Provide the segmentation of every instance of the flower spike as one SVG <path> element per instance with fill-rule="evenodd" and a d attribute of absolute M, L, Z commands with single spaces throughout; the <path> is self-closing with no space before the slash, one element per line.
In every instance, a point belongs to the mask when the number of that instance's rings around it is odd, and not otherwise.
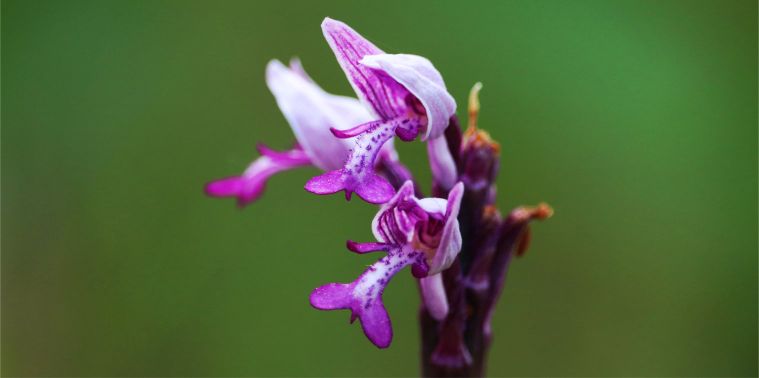
<path fill-rule="evenodd" d="M 235 197 L 241 208 L 261 197 L 269 178 L 280 172 L 303 166 L 314 166 L 322 171 L 308 181 L 304 189 L 316 194 L 343 193 L 348 201 L 354 193 L 364 201 L 379 205 L 371 224 L 373 240 L 363 241 L 346 240 L 345 247 L 354 254 L 381 253 L 351 282 L 332 282 L 315 288 L 308 297 L 311 306 L 319 310 L 350 310 L 350 323 L 358 319 L 366 338 L 378 348 L 389 348 L 393 338 L 392 321 L 383 301 L 385 289 L 394 276 L 407 267 L 417 281 L 423 304 L 420 308 L 422 376 L 484 376 L 487 351 L 492 341 L 491 319 L 512 259 L 523 256 L 531 242 L 530 221 L 549 218 L 554 210 L 544 202 L 535 207 L 519 207 L 504 218 L 496 205 L 497 193 L 495 184 L 500 162 L 500 147 L 485 130 L 478 128 L 480 82 L 474 85 L 468 97 L 469 128 L 463 132 L 456 114 L 456 103 L 447 90 L 441 74 L 428 59 L 415 55 L 386 53 L 343 22 L 325 18 L 321 26 L 325 38 L 358 98 L 331 95 L 320 88 L 296 58 L 287 66 L 273 59 L 266 67 L 266 82 L 295 137 L 292 149 L 282 151 L 274 150 L 261 143 L 256 147 L 260 156 L 239 176 L 228 177 L 208 183 L 205 188 L 207 195 L 217 197 Z M 420 140 L 425 142 L 432 178 L 430 190 L 433 196 L 425 199 L 411 172 L 400 161 L 394 146 L 396 137 L 405 142 Z"/>

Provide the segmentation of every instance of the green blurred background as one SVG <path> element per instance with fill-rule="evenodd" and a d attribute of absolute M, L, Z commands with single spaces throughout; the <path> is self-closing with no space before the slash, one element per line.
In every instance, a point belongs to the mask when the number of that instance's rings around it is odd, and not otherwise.
<path fill-rule="evenodd" d="M 293 138 L 263 80 L 266 61 L 298 55 L 314 78 L 330 92 L 352 94 L 319 29 L 325 15 L 345 21 L 389 52 L 410 52 L 429 57 L 440 70 L 463 115 L 467 91 L 475 81 L 483 81 L 481 125 L 502 143 L 503 161 L 498 196 L 502 210 L 546 200 L 556 208 L 556 217 L 535 227 L 531 251 L 513 266 L 495 320 L 490 375 L 633 376 L 748 376 L 757 374 L 757 7 L 756 1 L 638 1 L 362 2 L 2 1 L 2 374 L 8 376 L 407 376 L 418 374 L 417 292 L 410 274 L 400 274 L 384 295 L 397 333 L 389 350 L 375 350 L 345 312 L 312 311 L 306 298 L 313 288 L 326 282 L 352 280 L 374 257 L 353 255 L 344 248 L 344 239 L 369 239 L 373 207 L 362 202 L 310 195 L 301 187 L 317 170 L 303 169 L 275 177 L 262 200 L 240 212 L 231 200 L 207 199 L 201 192 L 206 180 L 239 173 L 254 156 L 258 140 L 283 149 Z M 398 144 L 403 158 L 425 184 L 430 180 L 422 143 Z"/>

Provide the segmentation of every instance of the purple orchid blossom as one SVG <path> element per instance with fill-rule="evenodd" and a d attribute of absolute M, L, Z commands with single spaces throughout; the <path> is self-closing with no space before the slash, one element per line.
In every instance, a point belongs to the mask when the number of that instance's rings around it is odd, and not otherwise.
<path fill-rule="evenodd" d="M 497 207 L 496 178 L 500 168 L 500 146 L 486 131 L 478 128 L 480 83 L 474 85 L 469 97 L 469 125 L 463 133 L 455 115 L 456 103 L 447 90 L 440 74 L 427 59 L 416 55 L 387 54 L 343 23 L 327 18 L 322 24 L 322 31 L 359 99 L 328 94 L 311 79 L 296 59 L 287 67 L 275 59 L 267 65 L 266 81 L 295 136 L 296 142 L 292 150 L 274 151 L 263 145 L 258 146 L 259 156 L 241 175 L 209 182 L 205 189 L 208 195 L 218 197 L 236 197 L 240 207 L 250 203 L 261 195 L 268 179 L 276 173 L 304 166 L 313 166 L 325 172 L 307 182 L 304 189 L 317 194 L 329 194 L 344 191 L 348 200 L 354 192 L 366 202 L 381 205 L 371 224 L 376 241 L 361 243 L 347 240 L 347 249 L 360 254 L 381 251 L 386 253 L 351 283 L 330 283 L 313 289 L 309 303 L 318 310 L 351 310 L 351 322 L 359 319 L 366 337 L 379 348 L 389 347 L 393 337 L 391 321 L 383 302 L 383 292 L 394 275 L 408 266 L 417 279 L 422 301 L 420 312 L 422 375 L 439 377 L 484 376 L 488 351 L 493 337 L 491 321 L 513 258 L 523 256 L 531 238 L 530 221 L 550 218 L 554 211 L 546 204 L 530 207 L 519 207 L 504 218 Z M 420 137 L 426 144 L 432 178 L 432 198 L 425 198 L 410 171 L 401 164 L 393 145 L 395 136 L 406 142 Z"/>
<path fill-rule="evenodd" d="M 408 180 L 389 201 L 382 206 L 372 222 L 372 230 L 378 242 L 359 243 L 348 240 L 347 249 L 360 254 L 382 250 L 387 254 L 369 267 L 353 283 L 331 283 L 315 289 L 310 296 L 311 306 L 321 310 L 350 309 L 352 322 L 359 318 L 366 337 L 379 348 L 385 348 L 390 345 L 393 333 L 390 319 L 382 301 L 383 291 L 393 276 L 405 267 L 410 265 L 414 276 L 420 279 L 425 305 L 439 319 L 443 319 L 449 309 L 442 285 L 440 273 L 453 263 L 461 249 L 462 242 L 457 218 L 464 190 L 463 183 L 456 184 L 450 192 L 448 199 L 432 198 L 417 199 L 414 195 L 414 185 Z"/>
<path fill-rule="evenodd" d="M 330 194 L 345 190 L 346 200 L 354 192 L 368 202 L 378 204 L 386 202 L 393 196 L 394 190 L 391 184 L 372 170 L 381 148 L 396 135 L 403 141 L 412 141 L 421 133 L 423 142 L 429 140 L 428 149 L 432 169 L 447 191 L 456 181 L 456 167 L 442 135 L 456 109 L 455 100 L 447 91 L 442 77 L 429 60 L 420 56 L 404 54 L 387 54 L 342 22 L 326 18 L 322 24 L 323 33 L 358 97 L 373 110 L 377 118 L 369 122 L 357 123 L 355 127 L 345 130 L 331 129 L 338 138 L 356 138 L 356 143 L 343 167 L 313 178 L 304 186 L 308 191 L 318 194 Z"/>
<path fill-rule="evenodd" d="M 292 59 L 289 69 L 277 60 L 270 61 L 266 69 L 266 81 L 277 102 L 280 109 L 290 125 L 297 141 L 294 148 L 281 152 L 272 150 L 262 144 L 257 147 L 261 156 L 252 162 L 242 175 L 225 178 L 211 182 L 205 188 L 208 195 L 216 197 L 237 197 L 239 206 L 244 206 L 256 200 L 262 194 L 268 179 L 274 174 L 299 167 L 311 165 L 326 171 L 341 167 L 351 148 L 353 140 L 335 138 L 330 131 L 330 127 L 340 130 L 348 129 L 357 123 L 369 121 L 373 117 L 357 99 L 329 94 L 319 87 L 306 73 L 297 59 Z M 386 144 L 380 151 L 381 158 L 393 161 L 397 160 L 397 154 L 391 144 Z"/>

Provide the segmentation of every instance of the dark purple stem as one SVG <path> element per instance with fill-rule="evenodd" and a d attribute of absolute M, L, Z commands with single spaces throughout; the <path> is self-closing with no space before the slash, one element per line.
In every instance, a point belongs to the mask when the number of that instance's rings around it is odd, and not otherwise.
<path fill-rule="evenodd" d="M 495 206 L 495 181 L 499 165 L 499 148 L 485 133 L 481 133 L 475 129 L 463 136 L 454 116 L 445 134 L 446 138 L 459 170 L 459 179 L 466 185 L 458 219 L 463 240 L 462 249 L 456 262 L 442 274 L 449 305 L 449 313 L 445 319 L 438 321 L 431 317 L 423 305 L 420 310 L 422 375 L 426 377 L 480 377 L 485 375 L 487 356 L 492 337 L 489 323 L 494 309 L 503 287 L 511 258 L 523 249 L 529 221 L 536 218 L 543 219 L 549 216 L 551 211 L 547 204 L 534 208 L 517 208 L 504 221 Z M 440 191 L 438 186 L 433 182 L 433 196 L 445 198 L 447 194 Z"/>

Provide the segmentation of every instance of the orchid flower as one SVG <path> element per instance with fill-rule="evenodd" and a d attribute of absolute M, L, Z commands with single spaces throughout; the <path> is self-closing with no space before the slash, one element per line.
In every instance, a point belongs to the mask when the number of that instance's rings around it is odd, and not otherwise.
<path fill-rule="evenodd" d="M 351 310 L 350 322 L 359 319 L 365 336 L 377 347 L 386 348 L 391 344 L 393 335 L 391 321 L 383 302 L 383 293 L 392 278 L 407 266 L 417 280 L 423 303 L 419 311 L 422 376 L 484 376 L 487 353 L 493 337 L 490 323 L 513 257 L 523 255 L 531 238 L 529 221 L 549 218 L 553 211 L 546 203 L 535 207 L 519 207 L 504 218 L 497 207 L 496 179 L 500 165 L 500 145 L 478 126 L 480 83 L 474 85 L 469 97 L 469 126 L 463 134 L 455 114 L 457 104 L 448 92 L 440 74 L 426 58 L 414 55 L 385 53 L 344 23 L 327 18 L 322 23 L 322 31 L 358 98 L 331 95 L 320 88 L 308 75 L 296 59 L 287 67 L 275 60 L 269 62 L 266 71 L 267 84 L 294 133 L 296 142 L 291 150 L 274 151 L 263 145 L 258 146 L 260 156 L 240 175 L 207 183 L 206 192 L 212 197 L 236 197 L 241 207 L 260 197 L 268 179 L 276 173 L 302 166 L 313 166 L 325 172 L 308 181 L 304 189 L 317 194 L 330 194 L 344 191 L 348 201 L 354 192 L 365 201 L 380 205 L 371 225 L 375 242 L 347 241 L 347 249 L 359 254 L 381 251 L 385 254 L 362 272 L 352 283 L 327 283 L 313 290 L 309 298 L 311 306 L 320 310 Z M 419 138 L 426 143 L 432 179 L 432 198 L 423 198 L 411 172 L 400 163 L 393 145 L 396 135 L 404 142 Z"/>
<path fill-rule="evenodd" d="M 216 197 L 237 197 L 239 206 L 244 206 L 256 200 L 262 193 L 269 178 L 277 173 L 299 167 L 311 165 L 326 171 L 340 168 L 354 143 L 351 139 L 336 139 L 330 131 L 330 127 L 340 130 L 348 129 L 357 123 L 367 122 L 372 119 L 371 115 L 357 99 L 329 94 L 319 87 L 306 73 L 297 59 L 292 59 L 289 69 L 277 60 L 269 61 L 266 70 L 266 82 L 274 96 L 280 109 L 290 125 L 297 141 L 294 148 L 282 152 L 274 151 L 263 145 L 258 146 L 260 157 L 254 160 L 240 176 L 235 176 L 213 181 L 206 185 L 206 194 Z M 398 159 L 393 146 L 388 144 L 380 151 L 381 157 L 392 160 Z"/>
<path fill-rule="evenodd" d="M 392 339 L 392 329 L 390 319 L 382 301 L 382 293 L 392 277 L 406 266 L 411 266 L 413 275 L 420 279 L 425 304 L 430 312 L 438 319 L 444 318 L 448 310 L 440 273 L 453 263 L 461 249 L 462 241 L 457 218 L 464 190 L 463 183 L 456 184 L 450 192 L 448 199 L 434 198 L 419 199 L 415 197 L 413 183 L 408 180 L 390 200 L 381 207 L 372 223 L 372 230 L 378 242 L 359 243 L 348 240 L 347 245 L 349 250 L 361 254 L 376 251 L 385 251 L 386 255 L 370 266 L 353 283 L 331 283 L 315 289 L 310 296 L 310 304 L 319 310 L 351 309 L 351 322 L 358 318 L 368 339 L 379 348 L 388 348 Z"/>
<path fill-rule="evenodd" d="M 339 63 L 360 100 L 373 110 L 375 118 L 369 122 L 357 122 L 353 128 L 347 129 L 332 128 L 332 132 L 339 138 L 355 138 L 355 144 L 344 166 L 311 179 L 305 186 L 308 191 L 318 194 L 331 194 L 344 190 L 348 200 L 353 192 L 368 202 L 378 204 L 386 202 L 393 196 L 394 190 L 388 181 L 375 173 L 372 169 L 382 146 L 396 135 L 403 141 L 411 141 L 421 134 L 422 140 L 427 141 L 433 174 L 448 189 L 456 182 L 456 167 L 442 135 L 456 109 L 456 102 L 447 91 L 442 77 L 429 60 L 420 56 L 404 54 L 387 54 L 342 22 L 326 18 L 322 24 L 322 30 Z"/>

